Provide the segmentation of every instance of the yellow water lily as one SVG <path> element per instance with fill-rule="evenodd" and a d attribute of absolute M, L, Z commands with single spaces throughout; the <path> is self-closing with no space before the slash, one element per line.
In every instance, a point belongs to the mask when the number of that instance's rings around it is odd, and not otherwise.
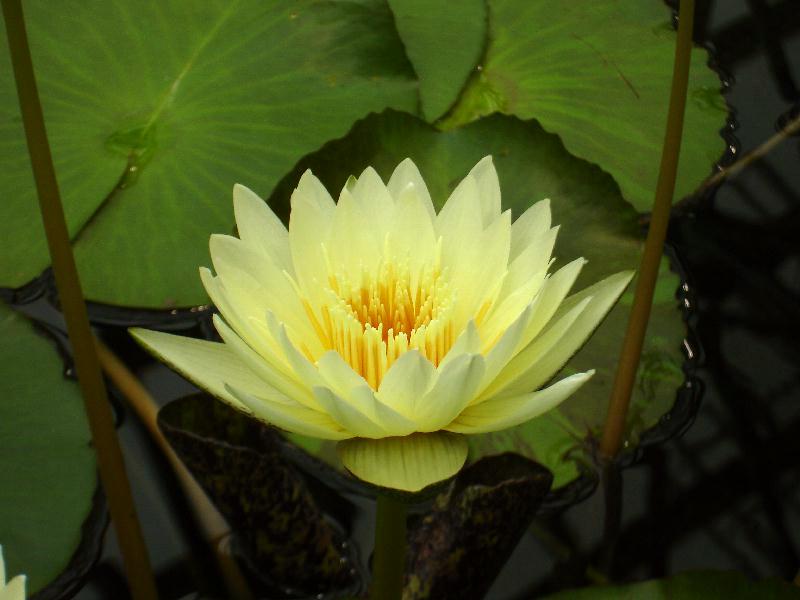
<path fill-rule="evenodd" d="M 140 329 L 131 332 L 146 348 L 202 388 L 231 405 L 286 431 L 336 441 L 342 462 L 355 476 L 377 485 L 413 492 L 457 473 L 467 458 L 466 436 L 515 426 L 554 408 L 586 382 L 594 371 L 572 375 L 541 389 L 586 340 L 628 284 L 631 272 L 619 273 L 573 295 L 567 296 L 585 261 L 578 257 L 550 275 L 551 255 L 559 227 L 552 227 L 549 200 L 537 202 L 512 223 L 510 211 L 501 212 L 500 184 L 491 157 L 485 158 L 461 181 L 438 214 L 416 165 L 408 158 L 399 164 L 386 185 L 372 167 L 347 182 L 336 203 L 317 178 L 307 170 L 292 195 L 289 231 L 262 200 L 245 186 L 234 186 L 233 199 L 239 238 L 213 234 L 209 246 L 215 273 L 201 267 L 201 281 L 220 313 L 213 318 L 222 344 Z"/>
<path fill-rule="evenodd" d="M 5 565 L 4 560 L 2 546 L 0 546 L 0 600 L 25 600 L 25 575 L 18 575 L 10 581 L 6 583 Z"/>

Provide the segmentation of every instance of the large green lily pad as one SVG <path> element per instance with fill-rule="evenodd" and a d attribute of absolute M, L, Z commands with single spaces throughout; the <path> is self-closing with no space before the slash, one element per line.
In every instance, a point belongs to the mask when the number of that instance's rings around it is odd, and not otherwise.
<path fill-rule="evenodd" d="M 63 364 L 52 342 L 39 335 L 24 318 L 0 303 L 0 485 L 0 538 L 9 573 L 25 573 L 28 578 L 28 594 L 36 592 L 62 572 L 81 541 L 81 527 L 90 512 L 96 483 L 95 458 L 90 445 L 90 435 L 80 394 L 76 385 L 63 377 Z"/>
<path fill-rule="evenodd" d="M 388 107 L 414 111 L 418 101 L 416 81 L 394 27 L 390 8 L 380 0 L 304 0 L 288 3 L 277 0 L 153 1 L 102 0 L 53 2 L 37 0 L 24 3 L 32 53 L 59 182 L 86 296 L 101 302 L 147 307 L 187 306 L 206 302 L 196 267 L 208 263 L 207 244 L 210 233 L 233 229 L 232 184 L 242 181 L 263 195 L 304 155 L 320 147 L 325 141 L 345 134 L 357 118 Z M 0 213 L 0 232 L 5 248 L 0 266 L 0 285 L 16 287 L 38 275 L 49 263 L 41 229 L 4 34 L 0 34 Z"/>
<path fill-rule="evenodd" d="M 554 255 L 559 257 L 554 269 L 581 255 L 589 260 L 575 286 L 576 291 L 617 271 L 638 268 L 642 239 L 636 211 L 623 199 L 613 179 L 597 167 L 568 154 L 558 137 L 545 132 L 540 125 L 497 114 L 453 131 L 440 132 L 413 117 L 391 112 L 361 121 L 346 139 L 333 143 L 301 162 L 297 170 L 285 179 L 270 202 L 283 207 L 302 170 L 310 167 L 334 193 L 345 184 L 346 178 L 370 164 L 386 179 L 396 164 L 409 155 L 419 167 L 438 209 L 462 177 L 486 154 L 492 154 L 499 174 L 504 206 L 517 216 L 536 200 L 551 197 L 553 222 L 562 224 Z M 580 449 L 587 435 L 597 432 L 602 424 L 630 303 L 629 294 L 619 303 L 586 346 L 565 367 L 561 375 L 591 368 L 598 370 L 594 378 L 558 410 L 520 426 L 499 433 L 471 436 L 471 458 L 513 450 L 540 462 L 555 473 L 554 487 L 563 486 L 578 477 L 579 468 L 571 454 Z M 680 346 L 685 330 L 673 295 L 680 281 L 662 264 L 655 307 L 645 346 L 645 355 L 653 358 L 640 370 L 629 427 L 629 443 L 635 444 L 638 433 L 649 428 L 674 405 L 676 389 L 682 381 Z M 304 447 L 336 466 L 335 453 L 328 443 L 293 436 Z"/>
<path fill-rule="evenodd" d="M 422 111 L 427 120 L 434 121 L 453 105 L 471 73 L 476 66 L 484 50 L 488 26 L 487 19 L 487 6 L 485 0 L 461 0 L 456 6 L 447 0 L 387 0 L 394 15 L 396 25 L 410 60 L 419 78 L 419 88 Z"/>
<path fill-rule="evenodd" d="M 496 111 L 539 121 L 547 131 L 560 135 L 568 151 L 601 166 L 616 179 L 625 197 L 640 211 L 648 211 L 652 204 L 664 135 L 676 37 L 672 26 L 670 9 L 661 0 L 489 0 L 490 41 L 484 60 L 447 121 L 448 128 Z M 725 123 L 727 110 L 720 94 L 720 78 L 707 66 L 708 54 L 704 49 L 695 49 L 692 55 L 688 99 L 676 194 L 677 198 L 691 193 L 711 172 L 712 166 L 723 154 L 724 144 L 718 133 Z"/>
<path fill-rule="evenodd" d="M 800 588 L 778 579 L 771 579 L 760 581 L 751 581 L 743 573 L 718 571 L 697 571 L 684 573 L 668 578 L 624 585 L 604 586 L 570 590 L 547 596 L 547 600 L 693 600 L 700 598 L 707 600 L 743 600 L 755 598 L 762 600 L 790 600 L 800 598 Z"/>

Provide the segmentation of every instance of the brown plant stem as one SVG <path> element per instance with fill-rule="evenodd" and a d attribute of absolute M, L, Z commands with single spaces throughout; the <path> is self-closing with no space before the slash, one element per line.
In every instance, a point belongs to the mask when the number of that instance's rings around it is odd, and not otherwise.
<path fill-rule="evenodd" d="M 687 93 L 694 15 L 694 0 L 681 0 L 680 4 L 677 40 L 665 138 L 650 225 L 640 266 L 633 304 L 615 378 L 599 449 L 602 460 L 611 460 L 616 456 L 622 444 L 627 414 L 651 309 L 655 285 L 667 231 L 677 171 Z"/>
<path fill-rule="evenodd" d="M 234 559 L 220 544 L 230 536 L 230 527 L 186 468 L 167 441 L 157 424 L 158 405 L 143 384 L 113 352 L 99 340 L 95 339 L 99 359 L 104 371 L 135 412 L 171 466 L 206 540 L 217 562 L 227 593 L 226 597 L 232 600 L 252 600 L 253 596 L 242 573 Z"/>
<path fill-rule="evenodd" d="M 153 600 L 157 598 L 157 591 L 144 541 L 137 517 L 129 483 L 92 336 L 63 211 L 35 79 L 20 0 L 2 0 L 2 6 L 21 113 L 45 231 L 60 301 L 74 355 L 75 366 L 95 448 L 100 477 L 108 502 L 109 510 L 117 533 L 131 593 L 135 600 Z"/>

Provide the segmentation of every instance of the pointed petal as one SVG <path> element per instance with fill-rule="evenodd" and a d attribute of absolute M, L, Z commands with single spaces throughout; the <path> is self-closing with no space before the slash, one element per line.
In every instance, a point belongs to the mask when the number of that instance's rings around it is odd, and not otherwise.
<path fill-rule="evenodd" d="M 413 410 L 417 401 L 427 393 L 437 377 L 436 370 L 433 364 L 420 354 L 418 350 L 411 350 L 400 356 L 383 377 L 377 395 L 382 402 L 407 417 L 413 417 Z"/>
<path fill-rule="evenodd" d="M 512 230 L 510 260 L 514 260 L 534 240 L 549 230 L 551 226 L 551 220 L 550 199 L 544 199 L 532 205 L 520 216 L 515 220 L 512 226 Z"/>
<path fill-rule="evenodd" d="M 303 405 L 315 408 L 316 404 L 312 397 L 311 390 L 301 381 L 293 377 L 287 377 L 286 373 L 274 367 L 273 361 L 269 361 L 260 355 L 236 334 L 219 315 L 213 315 L 213 322 L 217 331 L 225 343 L 247 367 L 281 393 Z M 230 384 L 236 384 L 235 380 L 231 381 Z"/>
<path fill-rule="evenodd" d="M 409 262 L 409 268 L 413 273 L 429 263 L 436 253 L 437 249 L 437 239 L 433 221 L 412 185 L 408 186 L 400 194 L 396 201 L 392 221 L 389 240 L 396 257 L 401 260 L 408 258 Z"/>
<path fill-rule="evenodd" d="M 0 587 L 0 599 L 5 600 L 25 600 L 25 592 L 26 576 L 22 575 L 17 575 L 9 582 L 4 589 Z M 2 581 L 0 581 L 0 585 L 2 585 Z"/>
<path fill-rule="evenodd" d="M 423 397 L 418 399 L 415 405 L 414 414 L 418 430 L 425 432 L 437 431 L 448 424 L 472 401 L 476 394 L 484 373 L 485 367 L 483 355 L 472 355 L 464 354 L 439 370 L 439 375 L 432 389 Z"/>
<path fill-rule="evenodd" d="M 319 372 L 329 387 L 337 393 L 344 396 L 348 391 L 358 386 L 367 385 L 366 381 L 361 375 L 357 374 L 338 352 L 331 350 L 324 353 L 317 361 L 316 365 Z"/>
<path fill-rule="evenodd" d="M 352 437 L 350 433 L 344 430 L 327 414 L 298 405 L 283 405 L 244 391 L 232 385 L 226 385 L 227 391 L 254 417 L 267 423 L 288 431 L 317 438 L 333 440 L 340 440 Z"/>
<path fill-rule="evenodd" d="M 382 255 L 385 231 L 371 222 L 349 191 L 345 188 L 341 192 L 334 216 L 330 232 L 330 243 L 327 247 L 332 264 L 336 266 L 336 272 L 344 272 L 351 282 L 359 282 L 364 269 L 369 273 L 374 273 Z"/>
<path fill-rule="evenodd" d="M 327 280 L 327 268 L 322 247 L 327 243 L 335 209 L 335 204 L 325 188 L 310 171 L 306 171 L 292 195 L 289 228 L 289 241 L 290 251 L 298 283 L 306 296 L 316 301 L 320 299 L 321 287 Z"/>
<path fill-rule="evenodd" d="M 481 211 L 482 221 L 484 229 L 490 225 L 500 214 L 501 210 L 501 195 L 498 176 L 491 156 L 486 156 L 476 164 L 470 172 L 477 184 L 481 207 Z"/>
<path fill-rule="evenodd" d="M 248 393 L 262 393 L 267 385 L 251 370 L 245 365 L 233 351 L 224 344 L 206 341 L 149 330 L 134 328 L 128 331 L 141 345 L 160 360 L 209 393 L 241 409 L 241 403 L 225 389 L 225 383 L 232 383 Z"/>
<path fill-rule="evenodd" d="M 437 432 L 429 434 L 414 434 L 403 437 L 392 437 L 375 440 L 357 438 L 340 442 L 337 446 L 337 451 L 345 467 L 359 479 L 378 486 L 412 492 L 416 492 L 430 485 L 449 478 L 460 470 L 467 458 L 468 446 L 464 437 L 444 432 Z"/>
<path fill-rule="evenodd" d="M 410 158 L 406 158 L 397 166 L 391 176 L 387 185 L 388 190 L 397 201 L 400 198 L 401 192 L 411 185 L 426 211 L 430 215 L 431 220 L 435 219 L 435 212 L 428 189 L 417 167 Z"/>
<path fill-rule="evenodd" d="M 488 352 L 485 359 L 486 367 L 480 387 L 481 390 L 486 388 L 495 378 L 514 356 L 523 333 L 527 326 L 532 314 L 532 306 L 530 303 L 512 324 L 502 335 L 499 339 Z"/>
<path fill-rule="evenodd" d="M 453 432 L 469 434 L 485 433 L 504 429 L 521 424 L 550 410 L 567 398 L 585 383 L 594 374 L 594 370 L 573 375 L 562 380 L 543 390 L 519 396 L 492 399 L 465 409 L 457 419 L 445 429 Z"/>
<path fill-rule="evenodd" d="M 539 361 L 543 360 L 550 352 L 559 352 L 558 344 L 587 307 L 592 298 L 585 298 L 583 302 L 579 303 L 570 310 L 552 320 L 544 332 L 517 354 L 493 379 L 477 398 L 474 404 L 487 400 L 494 396 L 501 395 L 505 396 L 516 395 L 533 391 L 548 381 L 549 377 L 540 380 L 538 369 Z"/>
<path fill-rule="evenodd" d="M 388 435 L 385 429 L 361 410 L 327 387 L 315 386 L 313 390 L 315 397 L 320 405 L 331 418 L 344 429 L 356 436 L 366 438 L 380 438 Z"/>
<path fill-rule="evenodd" d="M 556 312 L 577 278 L 583 266 L 587 261 L 581 257 L 569 263 L 557 271 L 545 281 L 542 287 L 541 295 L 536 304 L 534 313 L 522 338 L 520 345 L 525 346 L 536 337 L 551 319 Z"/>
<path fill-rule="evenodd" d="M 524 351 L 519 354 L 521 361 L 529 360 L 526 371 L 516 377 L 503 391 L 503 395 L 525 392 L 539 387 L 551 379 L 573 355 L 579 350 L 612 308 L 629 283 L 633 275 L 632 270 L 615 274 L 567 299 L 553 318 L 553 325 L 545 329 L 530 346 L 533 347 L 531 354 L 537 358 L 531 363 L 530 358 L 523 356 Z M 564 330 L 558 325 L 561 319 L 567 319 L 577 311 L 577 316 L 568 328 Z M 548 340 L 549 348 L 535 348 L 540 339 Z M 547 338 L 554 338 L 551 343 Z"/>
<path fill-rule="evenodd" d="M 294 273 L 289 248 L 288 232 L 286 228 L 265 201 L 248 188 L 237 183 L 233 189 L 233 198 L 235 218 L 240 239 L 250 246 L 257 249 L 266 255 L 279 269 Z"/>
<path fill-rule="evenodd" d="M 370 165 L 362 172 L 352 190 L 353 197 L 368 221 L 379 235 L 379 239 L 383 239 L 383 234 L 389 230 L 392 215 L 394 210 L 395 200 L 378 174 Z"/>
<path fill-rule="evenodd" d="M 439 365 L 439 371 L 443 370 L 449 363 L 465 354 L 478 354 L 481 350 L 481 339 L 474 320 L 470 320 L 462 331 L 458 336 L 442 362 Z"/>

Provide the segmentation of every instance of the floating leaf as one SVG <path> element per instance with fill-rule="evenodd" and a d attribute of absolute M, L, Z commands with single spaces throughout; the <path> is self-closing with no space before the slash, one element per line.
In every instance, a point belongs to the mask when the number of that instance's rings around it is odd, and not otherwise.
<path fill-rule="evenodd" d="M 50 2 L 42 0 L 25 3 L 26 18 L 43 107 L 66 214 L 87 298 L 108 303 L 152 307 L 197 305 L 206 301 L 196 270 L 208 262 L 207 246 L 210 233 L 232 231 L 231 190 L 240 181 L 265 196 L 301 156 L 344 134 L 356 119 L 389 106 L 412 111 L 417 104 L 416 82 L 386 4 L 380 1 L 309 0 L 287 3 L 276 0 L 219 0 L 199 3 L 187 0 L 129 2 L 121 0 Z M 39 274 L 48 264 L 5 40 L 0 40 L 0 66 L 0 232 L 5 248 L 0 267 L 0 285 L 18 287 Z"/>
<path fill-rule="evenodd" d="M 684 572 L 671 578 L 624 585 L 594 587 L 564 591 L 547 597 L 547 600 L 694 600 L 698 598 L 705 600 L 742 600 L 756 598 L 760 600 L 790 600 L 800 598 L 800 588 L 776 579 L 755 582 L 738 572 L 708 571 Z"/>
<path fill-rule="evenodd" d="M 435 599 L 440 600 L 482 598 L 516 546 L 550 488 L 552 476 L 545 468 L 518 455 L 508 453 L 484 458 L 461 471 L 446 493 L 437 498 L 434 507 L 409 534 L 409 546 L 403 598 L 407 600 Z"/>
<path fill-rule="evenodd" d="M 398 31 L 406 49 L 407 54 L 419 78 L 422 111 L 427 120 L 432 121 L 439 117 L 453 105 L 482 54 L 486 40 L 487 28 L 487 7 L 484 0 L 462 0 L 455 6 L 446 0 L 388 0 L 393 13 Z"/>
<path fill-rule="evenodd" d="M 472 79 L 445 125 L 451 127 L 497 111 L 539 121 L 547 131 L 558 134 L 569 152 L 599 165 L 616 179 L 624 195 L 640 212 L 651 209 L 663 142 L 674 57 L 675 33 L 671 24 L 669 8 L 657 0 L 489 0 L 490 42 L 479 72 Z M 692 56 L 687 107 L 676 194 L 679 198 L 693 191 L 708 175 L 725 148 L 718 131 L 724 126 L 728 110 L 719 92 L 721 86 L 718 76 L 706 66 L 709 57 L 704 49 L 694 49 Z"/>
<path fill-rule="evenodd" d="M 275 589 L 310 595 L 352 588 L 359 582 L 351 559 L 339 541 L 341 537 L 323 517 L 302 478 L 280 454 L 281 440 L 275 431 L 205 394 L 197 394 L 169 403 L 159 413 L 159 426 L 188 468 L 232 527 L 243 548 L 246 560 L 265 582 Z"/>
<path fill-rule="evenodd" d="M 554 224 L 562 225 L 554 255 L 559 258 L 555 268 L 581 255 L 589 260 L 573 289 L 579 290 L 615 272 L 637 268 L 641 253 L 642 239 L 636 211 L 624 200 L 612 178 L 595 166 L 569 155 L 557 137 L 545 132 L 538 124 L 498 115 L 443 133 L 408 115 L 389 113 L 364 120 L 347 136 L 306 159 L 281 183 L 270 204 L 283 207 L 302 170 L 310 167 L 331 191 L 341 189 L 350 173 L 357 174 L 372 164 L 385 179 L 398 162 L 409 155 L 418 166 L 439 209 L 454 187 L 482 156 L 492 153 L 499 175 L 504 208 L 510 208 L 516 217 L 535 201 L 550 197 Z M 593 367 L 598 374 L 558 410 L 510 430 L 469 437 L 472 458 L 511 450 L 540 462 L 555 474 L 554 488 L 564 485 L 577 478 L 579 471 L 573 456 L 590 432 L 595 432 L 602 423 L 630 304 L 624 297 L 584 348 L 566 366 L 558 377 Z M 629 442 L 635 445 L 637 433 L 652 426 L 674 404 L 676 389 L 682 381 L 680 345 L 685 331 L 673 294 L 680 282 L 664 265 L 660 275 L 659 291 L 644 353 L 656 357 L 659 368 L 641 369 L 634 401 L 637 408 L 630 423 Z M 338 465 L 328 444 L 292 435 L 293 439 L 331 464 Z"/>
<path fill-rule="evenodd" d="M 90 435 L 80 393 L 76 385 L 63 377 L 63 364 L 53 344 L 35 331 L 29 322 L 0 303 L 0 440 L 0 543 L 3 547 L 9 573 L 26 573 L 28 594 L 35 593 L 58 576 L 66 567 L 81 541 L 81 528 L 90 513 L 96 484 L 95 457 L 90 445 Z"/>

